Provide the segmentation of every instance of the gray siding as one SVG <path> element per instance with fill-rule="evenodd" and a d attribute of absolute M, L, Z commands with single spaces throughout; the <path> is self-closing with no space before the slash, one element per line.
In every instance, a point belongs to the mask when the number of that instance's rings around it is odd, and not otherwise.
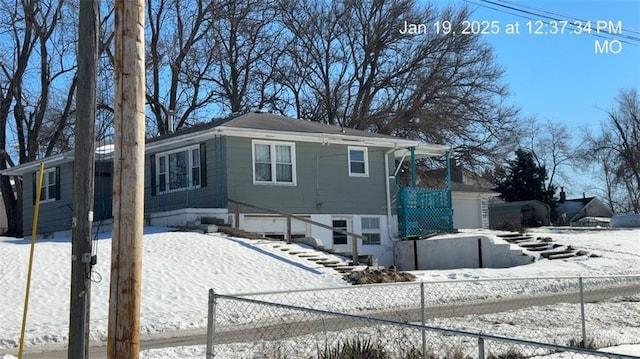
<path fill-rule="evenodd" d="M 98 221 L 112 218 L 112 204 L 113 182 L 113 162 L 109 161 L 110 162 L 96 162 L 95 165 L 94 201 L 94 221 Z"/>
<path fill-rule="evenodd" d="M 145 156 L 145 213 L 159 212 L 185 208 L 222 208 L 226 207 L 226 183 L 225 160 L 225 137 L 218 136 L 205 141 L 206 151 L 206 173 L 207 183 L 206 187 L 189 190 L 185 190 L 167 193 L 152 195 L 151 184 L 151 153 Z M 180 146 L 178 141 L 176 148 L 184 147 L 188 147 L 189 145 Z"/>
<path fill-rule="evenodd" d="M 297 185 L 253 184 L 251 138 L 234 138 L 228 137 L 227 144 L 228 197 L 232 199 L 264 207 L 277 209 L 291 213 L 306 214 L 326 213 L 331 214 L 386 214 L 386 204 L 384 162 L 384 154 L 387 149 L 368 147 L 369 177 L 350 177 L 348 171 L 348 145 L 324 145 L 317 143 L 305 143 L 299 142 L 295 144 Z M 241 212 L 255 212 L 244 207 Z"/>
<path fill-rule="evenodd" d="M 60 164 L 60 199 L 53 201 L 40 204 L 39 215 L 37 226 L 37 233 L 47 233 L 71 229 L 71 220 L 73 209 L 72 205 L 73 201 L 73 162 Z M 34 209 L 33 176 L 32 174 L 23 175 L 23 234 L 30 237 L 32 230 Z"/>
<path fill-rule="evenodd" d="M 55 201 L 41 203 L 40 208 L 37 232 L 42 234 L 71 229 L 71 219 L 73 215 L 73 161 L 59 166 L 60 172 L 60 199 Z M 95 167 L 94 200 L 94 221 L 111 218 L 112 198 L 112 162 L 96 162 Z M 25 236 L 31 235 L 34 208 L 33 201 L 33 174 L 23 176 L 23 231 Z"/>

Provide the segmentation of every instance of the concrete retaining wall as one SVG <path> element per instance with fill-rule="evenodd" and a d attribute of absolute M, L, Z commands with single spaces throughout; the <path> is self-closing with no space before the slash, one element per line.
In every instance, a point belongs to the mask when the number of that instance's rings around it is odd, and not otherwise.
<path fill-rule="evenodd" d="M 510 244 L 495 244 L 491 238 L 485 236 L 467 236 L 463 237 L 452 237 L 446 238 L 402 241 L 394 243 L 394 260 L 396 267 L 400 270 L 456 269 L 454 268 L 506 268 L 531 263 L 534 258 L 525 254 L 519 249 L 511 249 Z"/>

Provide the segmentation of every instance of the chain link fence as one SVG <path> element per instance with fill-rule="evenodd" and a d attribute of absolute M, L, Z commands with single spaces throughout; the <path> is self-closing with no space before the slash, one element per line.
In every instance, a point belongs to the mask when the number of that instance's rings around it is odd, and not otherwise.
<path fill-rule="evenodd" d="M 367 347 L 371 358 L 514 358 L 547 355 L 561 357 L 612 356 L 589 349 L 624 344 L 640 344 L 640 276 L 611 276 L 603 277 L 533 278 L 490 280 L 465 280 L 357 286 L 296 291 L 224 295 L 211 292 L 207 357 L 226 358 L 339 358 L 336 353 L 356 347 Z M 378 350 L 380 356 L 371 356 Z"/>

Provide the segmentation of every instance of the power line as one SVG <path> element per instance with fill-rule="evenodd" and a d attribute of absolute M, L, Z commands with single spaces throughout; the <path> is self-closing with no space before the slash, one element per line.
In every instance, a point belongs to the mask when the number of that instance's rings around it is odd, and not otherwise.
<path fill-rule="evenodd" d="M 532 11 L 520 9 L 513 5 L 507 5 L 488 0 L 479 0 L 479 1 L 514 10 L 515 11 L 533 15 L 539 18 L 534 19 L 527 17 L 531 20 L 541 21 L 549 26 L 549 22 L 538 19 L 543 18 L 549 20 L 558 22 L 569 21 L 568 25 L 575 28 L 579 27 L 574 22 L 579 22 L 582 24 L 590 23 L 595 21 L 580 19 L 574 17 L 562 15 L 544 10 L 541 12 L 549 13 L 562 18 L 566 18 L 570 20 L 563 20 L 559 18 L 540 14 Z M 607 35 L 619 38 L 621 42 L 636 46 L 640 44 L 627 41 L 640 41 L 640 38 L 633 36 L 623 35 L 625 34 L 612 33 L 607 29 L 604 34 L 588 32 L 585 34 L 607 39 Z M 509 2 L 502 0 L 495 0 L 505 3 L 509 3 Z M 523 17 L 525 16 L 509 13 L 513 15 Z M 505 12 L 497 9 L 493 9 L 500 12 Z M 638 33 L 638 32 L 631 30 L 631 32 Z M 533 9 L 530 6 L 529 9 Z"/>
<path fill-rule="evenodd" d="M 487 8 L 498 12 L 523 18 L 530 20 L 543 22 L 546 25 L 550 25 L 549 21 L 562 22 L 567 22 L 567 26 L 571 26 L 573 28 L 578 28 L 576 21 L 586 25 L 589 21 L 585 20 L 581 20 L 571 17 L 565 17 L 570 20 L 562 20 L 556 17 L 547 16 L 534 11 L 523 9 L 510 5 L 498 3 L 488 0 L 477 0 L 483 3 L 478 3 L 471 0 L 465 0 L 465 2 L 481 7 Z M 611 39 L 615 38 L 616 40 L 629 45 L 640 46 L 640 38 L 616 33 L 610 33 L 607 29 L 606 34 L 589 32 L 584 32 L 585 34 L 605 39 Z M 550 13 L 548 11 L 543 12 Z"/>
<path fill-rule="evenodd" d="M 551 15 L 563 18 L 566 18 L 583 22 L 587 22 L 588 20 L 573 17 L 566 15 L 560 14 L 556 12 L 546 10 L 538 8 L 536 8 L 523 4 L 518 4 L 520 7 L 528 9 L 537 11 Z M 511 5 L 515 5 L 516 4 L 512 1 L 504 0 L 495 0 L 502 3 L 506 3 Z M 625 28 L 625 31 L 633 33 L 638 34 L 640 35 L 640 31 L 635 30 L 633 29 Z M 630 37 L 636 39 L 640 39 L 635 37 Z"/>

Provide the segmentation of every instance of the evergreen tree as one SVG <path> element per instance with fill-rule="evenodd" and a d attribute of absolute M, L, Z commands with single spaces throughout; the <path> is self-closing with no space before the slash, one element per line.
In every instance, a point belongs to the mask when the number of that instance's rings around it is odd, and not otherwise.
<path fill-rule="evenodd" d="M 544 185 L 547 178 L 547 172 L 544 165 L 538 166 L 535 161 L 533 153 L 522 149 L 518 149 L 514 160 L 507 161 L 508 165 L 506 168 L 497 168 L 494 174 L 495 190 L 501 193 L 501 198 L 507 202 L 529 200 L 538 200 L 548 204 L 553 210 L 555 206 L 554 196 L 556 189 L 553 185 L 548 188 Z"/>

